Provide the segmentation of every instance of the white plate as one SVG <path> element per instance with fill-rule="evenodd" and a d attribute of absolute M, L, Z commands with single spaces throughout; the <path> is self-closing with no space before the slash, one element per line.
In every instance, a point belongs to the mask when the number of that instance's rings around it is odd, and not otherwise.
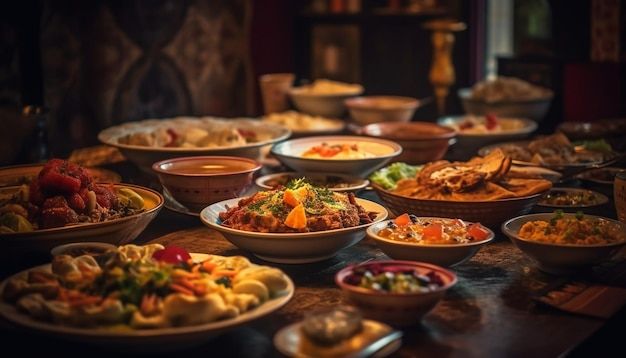
<path fill-rule="evenodd" d="M 193 326 L 175 327 L 155 329 L 129 330 L 119 330 L 77 327 L 63 326 L 36 320 L 18 310 L 12 305 L 0 300 L 0 316 L 18 325 L 28 329 L 56 336 L 61 336 L 65 339 L 103 345 L 110 345 L 136 351 L 169 351 L 200 344 L 226 331 L 266 316 L 281 308 L 290 300 L 294 293 L 295 287 L 291 279 L 285 275 L 288 283 L 286 291 L 280 296 L 270 300 L 257 307 L 234 318 Z M 31 269 L 43 269 L 50 270 L 49 264 L 22 271 L 3 281 L 0 285 L 0 298 L 8 280 L 25 274 Z M 193 254 L 194 260 L 202 260 L 203 254 Z"/>
<path fill-rule="evenodd" d="M 279 352 L 287 356 L 305 358 L 310 357 L 301 352 L 300 346 L 302 338 L 301 328 L 302 322 L 298 322 L 287 326 L 278 331 L 274 337 L 274 343 Z M 391 342 L 373 355 L 371 357 L 383 358 L 390 355 L 397 351 L 402 346 L 402 339 L 400 338 Z M 390 331 L 394 330 L 386 324 L 371 320 L 363 320 L 363 324 L 366 326 L 382 326 Z"/>

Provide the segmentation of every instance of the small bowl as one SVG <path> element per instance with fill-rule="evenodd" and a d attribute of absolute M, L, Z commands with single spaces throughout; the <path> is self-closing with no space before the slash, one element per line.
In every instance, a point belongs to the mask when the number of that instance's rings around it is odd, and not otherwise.
<path fill-rule="evenodd" d="M 418 323 L 427 313 L 431 311 L 443 296 L 447 290 L 456 284 L 458 278 L 454 273 L 439 266 L 420 262 L 391 260 L 387 261 L 372 261 L 362 264 L 349 266 L 339 271 L 335 276 L 335 281 L 349 301 L 361 309 L 365 317 L 399 326 L 408 326 Z M 445 284 L 438 289 L 425 293 L 414 293 L 400 294 L 379 292 L 345 283 L 346 278 L 352 274 L 355 268 L 366 267 L 374 265 L 384 266 L 404 267 L 417 270 L 424 274 L 433 271 L 440 275 Z"/>
<path fill-rule="evenodd" d="M 118 247 L 110 243 L 98 242 L 80 242 L 78 243 L 74 243 L 66 244 L 54 247 L 50 252 L 52 256 L 67 255 L 74 257 L 85 255 L 94 256 L 99 256 L 109 251 L 115 251 Z"/>
<path fill-rule="evenodd" d="M 603 185 L 612 186 L 614 183 L 616 175 L 621 172 L 626 172 L 626 168 L 612 167 L 605 167 L 601 168 L 598 168 L 587 171 L 581 173 L 576 175 L 576 178 L 590 183 L 596 185 Z"/>
<path fill-rule="evenodd" d="M 378 247 L 388 256 L 396 260 L 405 260 L 425 262 L 447 267 L 457 265 L 471 259 L 482 246 L 492 241 L 495 237 L 494 233 L 490 229 L 486 228 L 489 232 L 489 237 L 481 241 L 463 244 L 428 245 L 397 241 L 381 237 L 377 233 L 387 226 L 392 220 L 387 220 L 368 227 L 367 236 L 376 241 Z"/>
<path fill-rule="evenodd" d="M 524 139 L 537 129 L 537 122 L 524 118 L 511 118 L 503 117 L 497 119 L 502 129 L 502 131 L 482 133 L 473 133 L 457 129 L 461 123 L 467 119 L 467 115 L 461 116 L 449 116 L 440 118 L 437 122 L 440 125 L 450 127 L 457 130 L 456 143 L 450 150 L 451 156 L 460 160 L 466 160 L 476 155 L 477 151 L 482 147 L 486 145 L 501 142 Z"/>
<path fill-rule="evenodd" d="M 394 122 L 387 122 L 368 125 L 360 129 L 360 134 L 372 137 L 385 139 L 393 141 L 399 144 L 403 150 L 401 154 L 393 160 L 412 164 L 422 164 L 441 159 L 446 153 L 451 142 L 456 135 L 456 131 L 450 128 L 427 122 L 412 122 L 408 123 Z"/>
<path fill-rule="evenodd" d="M 265 190 L 272 190 L 276 188 L 276 186 L 286 184 L 289 180 L 294 179 L 305 178 L 312 182 L 317 186 L 328 187 L 329 191 L 342 192 L 357 191 L 363 189 L 369 185 L 369 180 L 343 174 L 323 173 L 306 173 L 285 172 L 281 173 L 276 173 L 267 175 L 257 178 L 255 182 L 257 186 Z M 329 181 L 331 183 L 341 183 L 341 186 L 328 186 Z M 274 186 L 271 182 L 275 182 Z"/>
<path fill-rule="evenodd" d="M 378 216 L 370 223 L 346 228 L 322 231 L 299 233 L 264 233 L 234 229 L 222 225 L 218 215 L 231 207 L 236 207 L 241 198 L 218 202 L 207 207 L 200 213 L 200 220 L 210 228 L 220 232 L 225 238 L 236 246 L 253 254 L 264 260 L 278 263 L 295 264 L 315 262 L 324 260 L 334 256 L 340 250 L 354 245 L 365 237 L 366 228 L 375 223 L 384 220 L 388 215 L 387 211 L 383 206 L 367 200 L 356 198 L 357 203 L 363 207 L 367 212 L 375 212 Z"/>
<path fill-rule="evenodd" d="M 609 259 L 624 247 L 626 240 L 617 243 L 594 245 L 572 245 L 556 244 L 533 241 L 520 238 L 518 234 L 520 229 L 526 222 L 533 221 L 548 221 L 555 215 L 552 213 L 540 213 L 520 216 L 509 220 L 502 224 L 502 232 L 509 237 L 514 244 L 527 255 L 537 262 L 539 269 L 552 274 L 568 274 Z M 584 216 L 591 218 L 599 218 L 607 221 L 615 225 L 617 229 L 626 232 L 626 224 L 618 221 L 602 217 L 589 215 Z M 564 214 L 565 217 L 571 217 L 575 214 Z"/>
<path fill-rule="evenodd" d="M 464 88 L 458 90 L 458 95 L 461 99 L 464 110 L 467 114 L 480 115 L 492 114 L 503 117 L 528 118 L 538 122 L 542 121 L 549 110 L 553 97 L 552 93 L 543 98 L 530 100 L 516 101 L 509 101 L 487 102 L 471 98 L 472 88 Z"/>
<path fill-rule="evenodd" d="M 340 93 L 318 93 L 310 91 L 308 86 L 297 87 L 293 88 L 289 91 L 289 96 L 297 110 L 313 115 L 317 115 L 332 118 L 342 118 L 346 111 L 346 107 L 344 101 L 349 98 L 362 94 L 364 90 L 362 86 L 353 84 L 353 88 Z"/>
<path fill-rule="evenodd" d="M 350 113 L 350 114 L 356 124 L 365 125 L 382 122 L 392 121 L 407 122 L 411 120 L 415 111 L 420 105 L 420 101 L 412 97 L 390 96 L 362 96 L 346 99 L 344 102 Z"/>
<path fill-rule="evenodd" d="M 552 212 L 556 209 L 560 209 L 566 211 L 576 211 L 600 206 L 604 205 L 608 203 L 608 197 L 600 193 L 591 190 L 574 188 L 552 188 L 545 195 L 537 204 L 539 206 L 550 208 Z M 551 204 L 543 201 L 545 197 L 551 194 L 556 194 L 558 193 L 583 194 L 592 195 L 595 197 L 595 201 L 591 203 L 575 205 L 565 205 Z"/>
<path fill-rule="evenodd" d="M 164 160 L 153 164 L 152 169 L 157 174 L 162 185 L 176 201 L 192 211 L 199 211 L 208 205 L 222 200 L 236 198 L 243 194 L 252 184 L 254 173 L 261 169 L 261 164 L 251 159 L 238 157 L 216 156 L 201 156 L 199 157 L 187 157 Z M 220 167 L 215 169 L 209 167 Z"/>
<path fill-rule="evenodd" d="M 354 136 L 319 136 L 295 139 L 279 143 L 272 147 L 271 152 L 276 157 L 285 165 L 299 172 L 309 172 L 336 173 L 366 177 L 370 174 L 383 166 L 402 152 L 402 147 L 397 143 L 383 139 Z M 369 158 L 349 159 L 324 159 L 308 158 L 302 157 L 302 153 L 321 143 L 336 144 L 357 144 L 364 150 L 375 155 Z"/>

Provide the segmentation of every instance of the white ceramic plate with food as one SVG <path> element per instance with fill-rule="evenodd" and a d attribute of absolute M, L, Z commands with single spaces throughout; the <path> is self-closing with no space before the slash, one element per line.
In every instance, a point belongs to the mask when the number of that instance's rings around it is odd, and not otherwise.
<path fill-rule="evenodd" d="M 199 325 L 150 329 L 105 329 L 65 326 L 36 320 L 25 314 L 6 302 L 0 299 L 0 315 L 7 320 L 24 328 L 53 336 L 63 337 L 63 339 L 102 345 L 112 346 L 130 351 L 156 351 L 161 352 L 184 348 L 199 344 L 227 331 L 269 315 L 287 304 L 295 292 L 294 282 L 286 275 L 287 289 L 279 296 L 263 303 L 262 305 L 232 318 Z M 32 269 L 42 269 L 50 272 L 50 265 L 48 264 L 20 272 L 3 281 L 0 285 L 0 297 L 2 297 L 8 280 L 25 275 Z M 194 260 L 206 259 L 207 254 L 191 254 Z"/>
<path fill-rule="evenodd" d="M 380 168 L 402 152 L 402 147 L 397 143 L 387 140 L 370 137 L 348 136 L 317 136 L 290 140 L 276 144 L 272 148 L 271 153 L 287 166 L 297 171 L 303 172 L 338 173 L 365 177 L 374 171 Z"/>

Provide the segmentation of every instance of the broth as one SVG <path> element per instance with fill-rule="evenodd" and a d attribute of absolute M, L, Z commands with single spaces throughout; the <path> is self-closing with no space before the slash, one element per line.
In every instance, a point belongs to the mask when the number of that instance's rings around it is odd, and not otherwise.
<path fill-rule="evenodd" d="M 195 162 L 169 164 L 162 167 L 165 171 L 176 174 L 218 174 L 245 171 L 251 169 L 250 163 L 240 162 L 219 163 L 197 162 Z"/>

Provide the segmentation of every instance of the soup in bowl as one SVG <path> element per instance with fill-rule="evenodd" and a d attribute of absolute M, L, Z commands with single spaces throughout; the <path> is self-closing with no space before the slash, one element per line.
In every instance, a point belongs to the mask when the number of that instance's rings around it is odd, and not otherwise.
<path fill-rule="evenodd" d="M 191 211 L 199 211 L 210 204 L 224 200 L 239 197 L 251 186 L 254 174 L 262 167 L 259 163 L 251 159 L 246 158 L 222 156 L 201 156 L 197 157 L 187 157 L 164 160 L 153 164 L 152 169 L 158 176 L 163 187 L 173 199 Z"/>

